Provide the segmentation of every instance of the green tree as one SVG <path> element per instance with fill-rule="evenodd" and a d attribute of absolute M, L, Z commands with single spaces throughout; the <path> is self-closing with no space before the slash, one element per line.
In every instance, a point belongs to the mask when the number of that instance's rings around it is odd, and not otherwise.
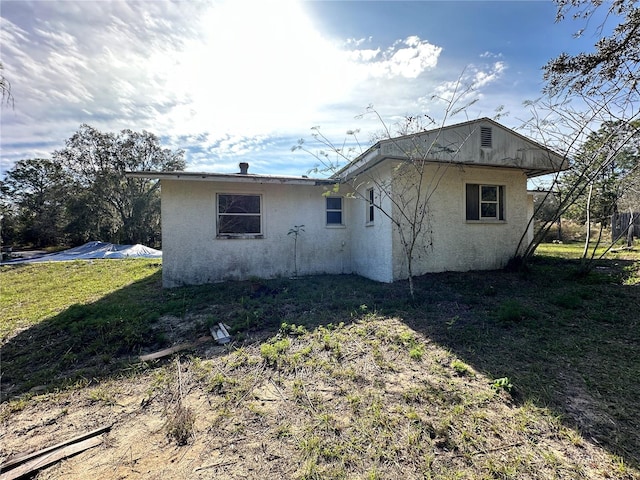
<path fill-rule="evenodd" d="M 562 21 L 568 16 L 584 22 L 585 27 L 574 35 L 581 36 L 591 29 L 598 38 L 593 51 L 571 55 L 565 52 L 548 62 L 544 68 L 544 73 L 547 84 L 547 91 L 553 94 L 563 91 L 585 95 L 599 94 L 606 92 L 611 95 L 622 93 L 630 99 L 638 100 L 638 70 L 640 59 L 640 11 L 635 0 L 614 0 L 610 2 L 599 0 L 554 0 L 558 7 L 555 21 Z M 601 34 L 609 28 L 611 23 L 617 23 L 607 37 Z"/>
<path fill-rule="evenodd" d="M 126 177 L 125 172 L 138 170 L 169 171 L 184 169 L 183 150 L 173 151 L 161 146 L 158 137 L 151 133 L 124 130 L 117 134 L 101 132 L 89 125 L 84 125 L 67 141 L 64 149 L 54 152 L 54 157 L 70 174 L 74 187 L 79 194 L 75 200 L 70 200 L 69 207 L 73 219 L 69 226 L 70 232 L 74 238 L 81 239 L 97 238 L 122 243 L 134 243 L 157 244 L 160 237 L 160 213 L 159 184 L 152 180 Z"/>
<path fill-rule="evenodd" d="M 542 201 L 536 207 L 534 217 L 542 222 L 536 230 L 533 241 L 524 249 L 524 253 L 515 257 L 518 263 L 527 261 L 534 253 L 538 245 L 547 237 L 552 226 L 563 218 L 573 218 L 586 224 L 587 234 L 583 255 L 582 272 L 587 273 L 595 264 L 593 260 L 602 257 L 602 253 L 596 256 L 597 247 L 601 245 L 603 229 L 608 223 L 611 215 L 637 197 L 636 190 L 640 174 L 639 162 L 640 156 L 640 121 L 635 118 L 602 118 L 609 112 L 598 109 L 580 113 L 561 102 L 551 103 L 532 105 L 534 115 L 527 126 L 539 134 L 540 142 L 550 146 L 570 160 L 570 170 L 556 174 L 550 181 L 546 189 L 554 199 L 555 211 L 545 211 L 544 219 L 540 210 L 547 207 L 550 202 Z M 590 226 L 595 222 L 600 223 L 600 232 L 594 247 L 590 247 Z M 526 239 L 524 233 L 521 242 Z"/>
<path fill-rule="evenodd" d="M 583 222 L 590 216 L 591 221 L 607 226 L 611 216 L 619 211 L 619 203 L 639 174 L 640 144 L 640 121 L 630 123 L 616 121 L 604 123 L 597 131 L 591 133 L 574 158 L 571 167 L 559 180 L 559 192 L 564 195 L 569 195 L 572 189 L 578 192 L 572 205 L 567 209 L 566 217 Z M 586 211 L 589 203 L 589 212 Z"/>
<path fill-rule="evenodd" d="M 68 178 L 61 165 L 46 159 L 37 158 L 18 161 L 7 173 L 1 187 L 3 209 L 13 221 L 13 229 L 19 232 L 14 239 L 26 244 L 30 244 L 39 247 L 62 243 L 64 239 L 64 228 L 66 220 L 65 205 L 68 189 Z"/>
<path fill-rule="evenodd" d="M 556 21 L 562 21 L 567 17 L 583 21 L 584 27 L 575 36 L 583 36 L 588 32 L 597 39 L 592 50 L 572 55 L 565 52 L 551 60 L 543 67 L 546 84 L 543 97 L 526 103 L 531 109 L 531 118 L 522 124 L 529 136 L 557 151 L 574 162 L 569 174 L 557 175 L 548 181 L 544 188 L 557 198 L 557 210 L 540 227 L 522 255 L 517 253 L 515 259 L 526 262 L 534 253 L 537 246 L 547 235 L 550 228 L 565 215 L 585 218 L 589 212 L 601 220 L 610 212 L 637 197 L 637 178 L 634 167 L 625 162 L 637 161 L 637 155 L 630 155 L 637 147 L 636 131 L 640 118 L 638 80 L 638 70 L 640 58 L 640 11 L 635 0 L 615 0 L 609 3 L 598 0 L 554 0 L 557 6 Z M 590 257 L 586 244 L 583 266 L 586 272 L 592 267 L 596 249 L 592 250 Z M 525 241 L 527 233 L 523 233 L 521 243 Z M 623 129 L 615 134 L 616 127 Z"/>
<path fill-rule="evenodd" d="M 16 232 L 17 224 L 15 206 L 11 200 L 8 189 L 3 180 L 0 180 L 0 247 L 10 246 L 16 243 L 18 238 Z"/>

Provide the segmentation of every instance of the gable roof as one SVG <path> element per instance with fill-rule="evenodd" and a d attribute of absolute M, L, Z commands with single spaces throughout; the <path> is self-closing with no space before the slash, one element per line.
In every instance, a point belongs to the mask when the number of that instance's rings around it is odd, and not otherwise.
<path fill-rule="evenodd" d="M 443 127 L 419 133 L 401 136 L 379 141 L 333 175 L 332 179 L 345 181 L 358 175 L 386 160 L 406 161 L 411 159 L 435 163 L 447 163 L 491 167 L 516 168 L 524 171 L 528 177 L 532 177 L 560 171 L 569 167 L 566 157 L 508 128 L 487 117 Z"/>
<path fill-rule="evenodd" d="M 332 185 L 338 182 L 347 181 L 368 170 L 386 160 L 404 161 L 417 159 L 432 163 L 444 163 L 490 167 L 515 168 L 524 171 L 529 178 L 568 169 L 567 158 L 535 141 L 508 128 L 487 117 L 446 126 L 416 134 L 406 135 L 379 141 L 328 178 L 310 178 L 306 176 L 292 176 L 240 173 L 191 172 L 179 171 L 147 171 L 127 172 L 127 176 L 133 178 L 148 178 L 162 180 L 186 180 L 265 184 L 315 185 Z M 492 129 L 489 138 L 496 141 L 489 147 L 482 147 L 482 142 L 484 128 Z"/>

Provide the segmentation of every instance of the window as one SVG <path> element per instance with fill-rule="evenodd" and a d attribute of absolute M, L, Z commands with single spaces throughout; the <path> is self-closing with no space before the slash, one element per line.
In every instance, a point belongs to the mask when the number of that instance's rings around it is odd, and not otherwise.
<path fill-rule="evenodd" d="M 492 131 L 491 127 L 480 127 L 480 137 L 481 147 L 484 148 L 492 148 Z"/>
<path fill-rule="evenodd" d="M 479 221 L 486 220 L 498 220 L 505 221 L 504 208 L 504 186 L 471 184 L 466 184 L 466 219 Z"/>
<path fill-rule="evenodd" d="M 261 224 L 261 195 L 217 194 L 217 235 L 220 237 L 233 238 L 233 237 L 244 238 L 250 236 L 255 238 L 262 235 Z"/>
<path fill-rule="evenodd" d="M 342 225 L 342 197 L 326 197 L 326 221 L 327 225 Z"/>
<path fill-rule="evenodd" d="M 367 218 L 367 223 L 373 223 L 374 221 L 375 206 L 374 205 L 374 192 L 373 188 L 369 188 L 371 189 L 367 189 L 366 195 L 367 201 L 368 199 Z"/>

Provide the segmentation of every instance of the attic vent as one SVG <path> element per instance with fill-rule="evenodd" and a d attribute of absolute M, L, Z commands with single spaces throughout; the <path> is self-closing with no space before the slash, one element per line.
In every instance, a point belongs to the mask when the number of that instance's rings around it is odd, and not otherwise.
<path fill-rule="evenodd" d="M 491 127 L 480 127 L 480 131 L 481 145 L 482 148 L 492 148 L 492 131 Z"/>

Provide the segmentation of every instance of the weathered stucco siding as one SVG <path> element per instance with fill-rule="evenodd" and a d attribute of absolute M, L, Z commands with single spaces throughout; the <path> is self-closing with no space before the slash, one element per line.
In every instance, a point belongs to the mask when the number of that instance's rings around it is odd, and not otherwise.
<path fill-rule="evenodd" d="M 382 207 L 386 212 L 391 212 L 391 203 L 388 197 L 381 195 L 380 189 L 375 186 L 375 182 L 371 175 L 388 175 L 388 168 L 383 173 L 379 169 L 368 173 L 369 177 L 358 185 L 358 192 L 355 199 L 351 200 L 352 206 L 349 224 L 351 231 L 352 264 L 353 272 L 374 280 L 388 283 L 393 281 L 392 253 L 390 248 L 393 228 L 391 221 L 378 208 L 374 209 L 374 219 L 372 223 L 367 222 L 367 216 L 369 204 L 366 198 L 367 189 L 374 188 L 375 203 L 382 202 Z"/>
<path fill-rule="evenodd" d="M 531 221 L 528 226 L 526 240 L 520 247 L 519 253 L 522 253 L 526 248 L 529 245 L 533 243 L 535 233 L 534 228 L 534 223 L 535 222 Z M 534 195 L 527 193 L 527 217 L 528 221 L 533 218 L 535 210 L 534 205 Z"/>
<path fill-rule="evenodd" d="M 413 269 L 415 275 L 431 272 L 495 269 L 503 267 L 514 254 L 521 235 L 527 231 L 529 208 L 526 187 L 526 177 L 522 171 L 507 169 L 451 165 L 447 169 L 429 203 L 428 229 L 421 246 L 417 248 L 414 258 Z M 505 221 L 466 221 L 465 188 L 466 183 L 501 185 L 505 187 Z M 394 230 L 393 241 L 393 272 L 394 280 L 407 278 L 407 264 L 398 233 Z M 436 172 L 436 167 L 428 166 L 428 175 L 433 176 Z"/>
<path fill-rule="evenodd" d="M 298 240 L 298 271 L 299 275 L 329 273 L 333 274 L 352 273 L 351 264 L 348 227 L 327 227 L 325 219 L 325 200 L 322 187 L 304 185 L 229 183 L 176 180 L 162 180 L 163 284 L 168 287 L 190 284 L 198 284 L 229 280 L 247 279 L 251 277 L 269 278 L 294 275 L 294 240 L 287 232 L 296 225 L 306 225 Z M 262 220 L 264 239 L 216 239 L 216 193 L 262 194 Z M 351 206 L 345 201 L 346 215 Z"/>
<path fill-rule="evenodd" d="M 409 155 L 415 158 L 424 158 L 446 162 L 462 162 L 483 165 L 500 166 L 533 170 L 556 170 L 565 164 L 565 160 L 524 137 L 518 136 L 512 131 L 489 121 L 479 121 L 452 128 L 445 128 L 424 133 L 417 136 L 403 137 L 382 143 L 379 150 L 378 155 L 398 158 L 403 158 Z M 489 128 L 491 132 L 491 148 L 485 148 L 481 147 L 481 128 Z"/>

